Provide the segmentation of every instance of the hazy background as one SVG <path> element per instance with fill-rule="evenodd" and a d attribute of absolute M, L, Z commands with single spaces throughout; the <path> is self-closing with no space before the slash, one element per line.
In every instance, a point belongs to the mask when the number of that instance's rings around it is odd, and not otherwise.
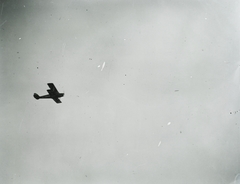
<path fill-rule="evenodd" d="M 239 183 L 240 163 L 240 53 L 240 34 L 240 2 L 236 0 L 155 0 L 149 1 L 91 0 L 87 1 L 75 0 L 33 0 L 2 0 L 0 4 L 0 94 L 1 103 L 0 110 L 0 183 L 9 184 L 77 184 L 81 183 L 98 184 L 112 184 L 116 183 L 133 184 L 157 183 L 170 184 L 220 184 Z M 60 92 L 64 92 L 65 96 L 61 100 L 63 104 L 57 104 L 52 100 L 36 100 L 32 97 L 34 92 L 44 96 L 49 82 L 53 82 Z"/>

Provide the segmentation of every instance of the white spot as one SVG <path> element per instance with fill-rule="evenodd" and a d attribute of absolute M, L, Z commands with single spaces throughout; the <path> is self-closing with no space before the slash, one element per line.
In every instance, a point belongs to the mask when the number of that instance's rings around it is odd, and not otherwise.
<path fill-rule="evenodd" d="M 128 156 L 128 154 L 125 155 Z"/>
<path fill-rule="evenodd" d="M 98 69 L 100 66 L 101 65 L 98 65 Z"/>
<path fill-rule="evenodd" d="M 158 145 L 158 148 L 161 144 L 161 140 Z"/>
<path fill-rule="evenodd" d="M 192 76 L 189 77 L 192 78 Z"/>
<path fill-rule="evenodd" d="M 23 5 L 24 8 L 27 6 Z"/>
<path fill-rule="evenodd" d="M 204 19 L 207 20 L 207 18 Z"/>
<path fill-rule="evenodd" d="M 170 125 L 172 123 L 170 122 L 169 121 L 167 125 Z"/>
<path fill-rule="evenodd" d="M 101 71 L 102 71 L 105 66 L 105 61 L 102 66 Z"/>
<path fill-rule="evenodd" d="M 126 41 L 126 39 L 123 40 Z"/>
<path fill-rule="evenodd" d="M 21 38 L 18 39 L 21 40 Z"/>

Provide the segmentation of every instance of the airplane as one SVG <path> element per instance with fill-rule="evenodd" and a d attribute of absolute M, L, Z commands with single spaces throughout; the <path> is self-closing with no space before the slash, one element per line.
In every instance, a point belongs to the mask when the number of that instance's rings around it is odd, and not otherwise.
<path fill-rule="evenodd" d="M 36 93 L 33 94 L 35 95 L 33 95 L 36 100 L 37 98 L 37 100 L 42 98 L 44 99 L 48 98 L 52 98 L 56 103 L 61 103 L 60 99 L 58 99 L 64 96 L 64 93 L 59 93 L 54 84 L 53 83 L 49 83 L 46 85 L 48 85 L 50 89 L 49 89 L 46 91 L 50 94 L 46 95 L 40 96 Z"/>

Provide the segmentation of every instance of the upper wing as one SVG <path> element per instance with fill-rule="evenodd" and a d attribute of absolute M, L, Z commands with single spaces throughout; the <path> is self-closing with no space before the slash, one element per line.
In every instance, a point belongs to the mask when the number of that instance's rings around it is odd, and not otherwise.
<path fill-rule="evenodd" d="M 54 84 L 53 83 L 49 83 L 47 84 L 51 90 L 52 91 L 58 93 L 59 93 Z"/>
<path fill-rule="evenodd" d="M 61 103 L 60 99 L 58 98 L 51 98 L 57 103 Z"/>

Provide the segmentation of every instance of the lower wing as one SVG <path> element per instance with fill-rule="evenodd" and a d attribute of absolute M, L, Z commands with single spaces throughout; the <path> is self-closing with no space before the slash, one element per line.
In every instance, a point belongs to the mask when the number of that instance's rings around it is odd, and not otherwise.
<path fill-rule="evenodd" d="M 51 98 L 57 103 L 61 103 L 60 99 L 58 98 Z"/>

